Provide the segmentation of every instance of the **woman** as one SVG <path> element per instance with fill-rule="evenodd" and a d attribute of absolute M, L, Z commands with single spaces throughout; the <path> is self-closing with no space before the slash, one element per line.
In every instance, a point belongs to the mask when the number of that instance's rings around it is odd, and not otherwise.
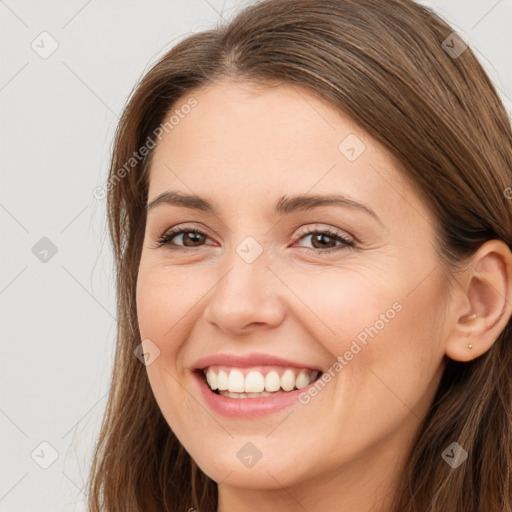
<path fill-rule="evenodd" d="M 268 0 L 245 8 L 229 24 L 185 38 L 156 63 L 134 90 L 118 127 L 108 185 L 109 226 L 116 260 L 119 328 L 112 387 L 89 481 L 89 511 L 264 511 L 320 510 L 468 512 L 512 511 L 512 343 L 509 321 L 512 310 L 512 220 L 509 188 L 512 182 L 512 132 L 506 111 L 474 54 L 446 24 L 424 7 L 407 0 Z"/>

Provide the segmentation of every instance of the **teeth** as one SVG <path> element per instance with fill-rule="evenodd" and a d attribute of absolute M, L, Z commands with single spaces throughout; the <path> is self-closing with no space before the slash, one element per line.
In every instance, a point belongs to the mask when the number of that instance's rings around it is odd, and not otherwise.
<path fill-rule="evenodd" d="M 208 372 L 206 376 L 208 384 L 212 390 L 216 390 L 218 386 L 217 382 L 218 380 L 217 374 L 216 374 L 213 372 Z"/>
<path fill-rule="evenodd" d="M 248 373 L 245 379 L 245 392 L 258 393 L 262 392 L 265 388 L 265 379 L 261 373 L 256 371 L 252 371 Z M 233 369 L 232 374 L 234 370 Z"/>
<path fill-rule="evenodd" d="M 303 369 L 299 371 L 289 368 L 284 371 L 280 377 L 278 371 L 272 370 L 265 374 L 256 370 L 250 370 L 245 376 L 241 369 L 234 368 L 229 371 L 208 368 L 206 375 L 206 379 L 209 386 L 212 390 L 218 390 L 221 395 L 233 398 L 253 398 L 267 396 L 276 392 L 285 392 L 306 387 L 317 378 L 319 372 Z"/>
<path fill-rule="evenodd" d="M 228 376 L 226 372 L 222 371 L 220 371 L 217 376 L 217 384 L 219 391 L 222 390 L 227 390 L 228 388 Z M 207 376 L 209 372 L 208 371 Z"/>
<path fill-rule="evenodd" d="M 257 398 L 271 395 L 272 393 L 265 392 L 257 393 L 238 393 L 226 391 L 221 391 L 220 394 L 227 397 L 234 398 Z"/>
<path fill-rule="evenodd" d="M 275 371 L 271 371 L 266 375 L 265 380 L 265 390 L 269 392 L 274 392 L 279 390 L 281 386 L 279 374 Z"/>
<path fill-rule="evenodd" d="M 287 369 L 283 374 L 281 377 L 281 387 L 286 391 L 291 391 L 295 386 L 295 376 L 293 370 Z"/>
<path fill-rule="evenodd" d="M 301 371 L 297 377 L 296 380 L 295 385 L 297 389 L 301 389 L 307 386 L 310 382 L 310 378 L 306 372 L 302 371 Z M 314 372 L 313 379 L 316 378 L 316 373 L 318 372 Z M 214 389 L 216 388 L 211 388 Z"/>
<path fill-rule="evenodd" d="M 244 376 L 240 370 L 232 369 L 229 375 L 228 384 L 227 388 L 231 392 L 245 392 L 244 383 Z"/>

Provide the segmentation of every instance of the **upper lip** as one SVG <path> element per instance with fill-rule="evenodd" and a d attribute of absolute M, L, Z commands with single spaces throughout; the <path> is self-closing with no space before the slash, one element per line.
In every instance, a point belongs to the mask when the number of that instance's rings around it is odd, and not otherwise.
<path fill-rule="evenodd" d="M 238 367 L 249 367 L 263 365 L 271 365 L 302 368 L 317 370 L 323 373 L 321 367 L 289 360 L 269 354 L 257 353 L 253 353 L 241 355 L 241 354 L 218 353 L 213 355 L 202 357 L 193 364 L 193 370 L 201 370 L 213 365 L 222 365 Z"/>

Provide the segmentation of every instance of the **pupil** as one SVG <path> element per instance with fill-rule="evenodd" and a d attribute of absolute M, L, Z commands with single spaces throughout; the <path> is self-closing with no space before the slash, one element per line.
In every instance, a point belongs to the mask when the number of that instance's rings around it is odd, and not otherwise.
<path fill-rule="evenodd" d="M 321 245 L 325 245 L 325 239 L 330 239 L 330 236 L 325 234 L 317 234 L 314 240 L 319 241 Z"/>
<path fill-rule="evenodd" d="M 199 233 L 190 232 L 185 235 L 191 239 L 193 244 L 199 242 L 200 242 L 200 238 L 204 235 L 202 235 Z"/>

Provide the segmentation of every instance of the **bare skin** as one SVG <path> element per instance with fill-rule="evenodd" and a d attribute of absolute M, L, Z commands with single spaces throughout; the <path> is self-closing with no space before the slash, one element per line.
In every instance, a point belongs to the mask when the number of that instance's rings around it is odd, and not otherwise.
<path fill-rule="evenodd" d="M 137 310 L 142 339 L 151 339 L 161 355 L 147 368 L 151 388 L 168 424 L 204 472 L 219 484 L 219 512 L 347 510 L 360 512 L 389 510 L 390 500 L 418 429 L 429 408 L 448 357 L 465 362 L 488 351 L 510 317 L 512 255 L 502 241 L 486 242 L 456 277 L 457 283 L 448 281 L 434 248 L 434 223 L 428 208 L 403 180 L 397 163 L 383 147 L 327 102 L 301 88 L 284 86 L 266 90 L 226 81 L 194 93 L 199 104 L 157 144 L 150 175 L 148 203 L 167 190 L 196 195 L 213 203 L 217 214 L 163 203 L 149 211 L 137 285 Z M 308 403 L 297 403 L 261 418 L 226 417 L 210 409 L 199 392 L 191 372 L 199 358 L 216 353 L 265 353 L 327 369 L 342 358 L 342 368 Z M 361 208 L 330 205 L 275 215 L 273 209 L 279 199 L 300 194 L 340 194 L 370 208 L 376 217 Z M 254 237 L 263 252 L 249 264 L 236 250 L 247 237 Z M 262 457 L 252 468 L 242 464 L 236 453 L 248 442 L 256 446 Z M 193 238 L 193 233 L 176 234 L 169 244 L 156 248 L 158 238 L 176 226 L 199 229 L 206 236 Z M 346 355 L 371 325 L 375 328 L 356 354 Z M 316 231 L 327 228 L 354 243 L 350 246 L 331 235 L 323 239 Z M 355 138 L 339 150 L 339 144 L 352 133 L 364 144 L 351 151 Z"/>

